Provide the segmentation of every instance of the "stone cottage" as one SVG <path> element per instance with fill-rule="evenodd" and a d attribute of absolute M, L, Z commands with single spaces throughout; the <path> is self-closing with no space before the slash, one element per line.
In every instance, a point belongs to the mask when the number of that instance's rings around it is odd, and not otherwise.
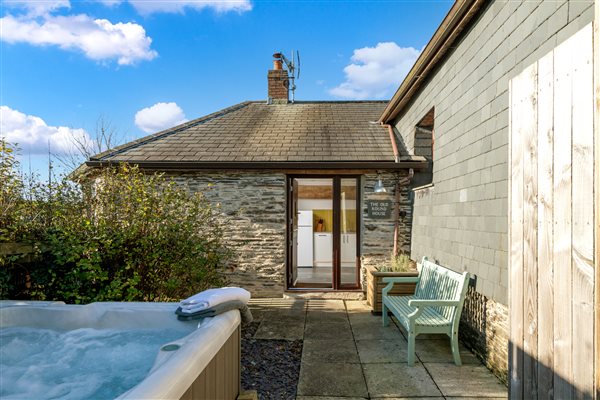
<path fill-rule="evenodd" d="M 393 125 L 397 139 L 409 154 L 428 156 L 432 162 L 432 169 L 416 175 L 412 185 L 413 217 L 411 255 L 414 260 L 426 256 L 452 269 L 470 272 L 474 278 L 463 314 L 462 339 L 485 360 L 488 366 L 506 382 L 508 367 L 508 196 L 509 80 L 521 73 L 524 69 L 594 20 L 593 1 L 492 1 L 466 0 L 456 2 L 382 113 L 380 122 Z"/>
<path fill-rule="evenodd" d="M 236 261 L 227 271 L 230 282 L 247 288 L 256 296 L 282 296 L 285 291 L 362 291 L 365 265 L 389 263 L 392 251 L 408 251 L 410 247 L 411 210 L 408 187 L 413 171 L 428 167 L 427 159 L 418 155 L 410 155 L 398 145 L 390 127 L 377 122 L 387 103 L 379 101 L 319 102 L 289 101 L 289 77 L 277 53 L 273 69 L 267 73 L 268 100 L 244 102 L 164 131 L 137 140 L 91 158 L 86 164 L 93 168 L 119 163 L 135 164 L 144 170 L 165 172 L 193 191 L 202 191 L 226 218 L 226 237 L 236 254 Z"/>

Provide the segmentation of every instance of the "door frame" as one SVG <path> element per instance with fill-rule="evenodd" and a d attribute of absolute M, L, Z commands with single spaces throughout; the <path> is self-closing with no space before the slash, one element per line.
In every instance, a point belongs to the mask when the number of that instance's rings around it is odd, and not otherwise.
<path fill-rule="evenodd" d="M 286 226 L 285 230 L 286 250 L 286 290 L 297 291 L 362 291 L 360 279 L 361 263 L 360 259 L 362 214 L 361 207 L 362 203 L 361 178 L 361 174 L 324 174 L 288 174 L 286 177 Z M 333 229 L 332 233 L 333 243 L 332 288 L 293 287 L 293 283 L 293 248 L 294 244 L 293 235 L 294 208 L 293 183 L 294 179 L 332 179 L 333 185 Z M 341 179 L 355 179 L 356 185 L 356 253 L 355 257 L 356 263 L 356 277 L 354 285 L 342 285 L 341 282 L 341 209 L 340 205 L 341 197 Z"/>

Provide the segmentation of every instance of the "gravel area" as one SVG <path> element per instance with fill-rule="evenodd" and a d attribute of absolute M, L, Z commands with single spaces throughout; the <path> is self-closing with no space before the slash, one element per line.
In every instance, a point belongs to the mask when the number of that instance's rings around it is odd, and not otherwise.
<path fill-rule="evenodd" d="M 256 322 L 242 326 L 242 386 L 243 390 L 257 390 L 259 399 L 295 399 L 299 376 L 302 351 L 302 341 L 270 340 L 261 340 L 252 338 L 260 323 Z"/>

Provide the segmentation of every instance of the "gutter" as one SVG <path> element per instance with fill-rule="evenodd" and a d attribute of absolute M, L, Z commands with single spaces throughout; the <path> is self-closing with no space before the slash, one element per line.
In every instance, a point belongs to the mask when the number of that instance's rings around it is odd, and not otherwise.
<path fill-rule="evenodd" d="M 386 123 L 397 117 L 416 94 L 436 66 L 445 58 L 446 54 L 450 51 L 462 32 L 469 27 L 475 15 L 487 2 L 486 0 L 458 0 L 454 4 L 424 49 L 400 86 L 380 116 L 379 122 Z"/>
<path fill-rule="evenodd" d="M 370 161 L 340 161 L 290 162 L 284 161 L 262 162 L 228 162 L 162 161 L 144 161 L 130 160 L 114 161 L 90 160 L 85 163 L 88 167 L 104 167 L 115 166 L 126 163 L 137 166 L 142 169 L 168 171 L 224 170 L 225 169 L 284 170 L 291 170 L 312 169 L 319 170 L 342 169 L 352 169 L 371 170 L 375 169 L 392 170 L 399 170 L 412 168 L 417 169 L 422 169 L 427 167 L 428 163 L 425 159 L 421 160 L 412 156 L 409 160 L 389 161 L 382 161 L 378 160 Z"/>

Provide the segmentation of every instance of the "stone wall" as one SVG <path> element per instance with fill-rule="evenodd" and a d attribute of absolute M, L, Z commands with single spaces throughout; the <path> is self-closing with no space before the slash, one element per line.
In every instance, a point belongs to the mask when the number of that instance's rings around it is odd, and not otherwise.
<path fill-rule="evenodd" d="M 217 206 L 225 221 L 225 238 L 235 253 L 235 257 L 231 265 L 227 268 L 226 275 L 231 284 L 244 287 L 256 297 L 281 297 L 285 286 L 285 241 L 286 223 L 285 218 L 286 196 L 286 174 L 275 172 L 252 172 L 226 171 L 224 172 L 209 172 L 187 173 L 174 176 L 175 180 L 195 192 L 202 192 L 213 205 Z"/>
<path fill-rule="evenodd" d="M 414 215 L 411 253 L 414 259 L 427 255 L 441 264 L 459 271 L 468 270 L 475 278 L 476 301 L 486 311 L 474 316 L 465 311 L 465 327 L 483 317 L 482 325 L 463 329 L 472 333 L 466 337 L 473 347 L 483 349 L 478 352 L 501 378 L 506 376 L 506 308 L 508 293 L 508 89 L 510 79 L 593 20 L 593 1 L 491 1 L 477 18 L 475 23 L 454 46 L 453 50 L 437 68 L 408 107 L 395 121 L 394 126 L 407 150 L 414 153 L 416 124 L 435 107 L 434 133 L 433 186 L 414 192 Z"/>
<path fill-rule="evenodd" d="M 508 385 L 508 338 L 509 332 L 508 307 L 486 297 L 472 288 L 469 288 L 462 313 L 459 334 L 459 339 L 504 383 Z"/>
<path fill-rule="evenodd" d="M 281 297 L 285 288 L 286 176 L 283 172 L 255 172 L 225 171 L 215 172 L 208 171 L 191 173 L 171 174 L 175 181 L 186 186 L 193 192 L 202 192 L 213 205 L 217 206 L 225 221 L 225 238 L 237 255 L 227 269 L 226 274 L 231 284 L 242 286 L 250 290 L 255 297 Z M 393 248 L 394 228 L 393 211 L 391 217 L 385 220 L 368 218 L 366 199 L 374 199 L 395 201 L 394 183 L 407 175 L 406 170 L 398 173 L 385 173 L 380 175 L 389 193 L 377 194 L 373 193 L 373 187 L 377 179 L 377 174 L 366 174 L 361 177 L 362 201 L 361 251 L 362 261 L 361 282 L 366 282 L 364 265 L 378 265 L 389 262 Z M 407 253 L 410 249 L 410 225 L 412 217 L 408 186 L 402 186 L 401 191 L 400 210 L 406 213 L 405 217 L 400 219 L 399 230 L 399 249 Z"/>
<path fill-rule="evenodd" d="M 368 217 L 367 200 L 387 200 L 395 204 L 395 183 L 407 176 L 407 170 L 396 173 L 385 173 L 379 174 L 388 193 L 374 193 L 373 188 L 377 180 L 378 174 L 365 174 L 362 178 L 363 193 L 361 205 L 362 209 L 361 246 L 361 282 L 365 291 L 366 275 L 366 266 L 377 266 L 383 264 L 389 264 L 393 250 L 394 228 L 394 209 L 390 219 L 373 219 Z M 404 184 L 400 189 L 399 211 L 404 212 L 406 216 L 399 218 L 398 249 L 403 252 L 408 253 L 410 249 L 412 214 L 409 186 Z"/>

